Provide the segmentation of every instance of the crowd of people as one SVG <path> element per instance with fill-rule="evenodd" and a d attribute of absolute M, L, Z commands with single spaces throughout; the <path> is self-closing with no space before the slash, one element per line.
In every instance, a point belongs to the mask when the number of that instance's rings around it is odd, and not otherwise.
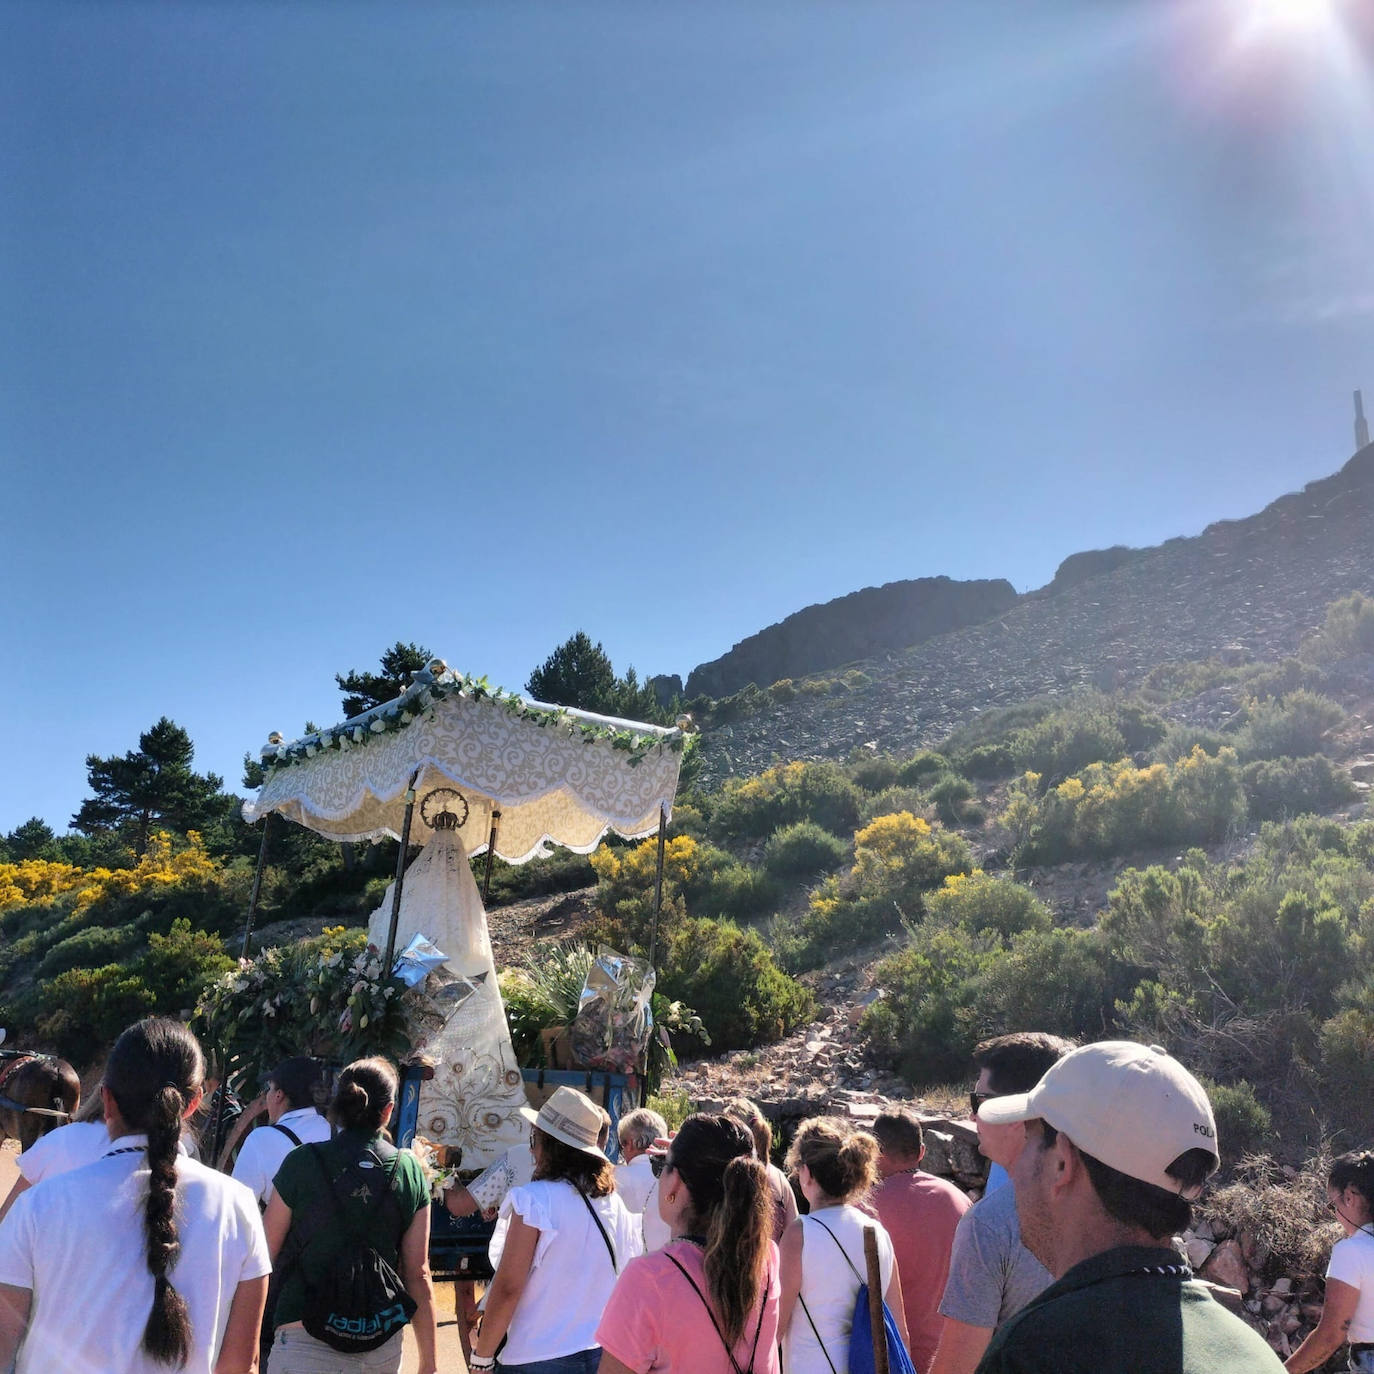
<path fill-rule="evenodd" d="M 921 1168 L 925 1144 L 918 1116 L 895 1106 L 863 1128 L 833 1116 L 803 1122 L 778 1169 L 768 1120 L 746 1099 L 688 1117 L 674 1134 L 654 1111 L 630 1111 L 616 1126 L 619 1166 L 608 1156 L 610 1117 L 583 1093 L 561 1086 L 529 1117 L 529 1140 L 444 1197 L 450 1213 L 490 1217 L 492 1276 L 480 1303 L 458 1302 L 468 1368 L 538 1374 L 868 1374 L 868 1283 L 875 1281 L 893 1368 L 940 1374 L 1066 1374 L 1114 1370 L 1151 1374 L 1306 1374 L 1348 1346 L 1350 1368 L 1374 1374 L 1374 1152 L 1341 1156 L 1330 1169 L 1327 1199 L 1346 1236 L 1333 1247 L 1321 1322 L 1282 1365 L 1265 1340 L 1213 1297 L 1172 1243 L 1219 1158 L 1214 1112 L 1200 1083 L 1162 1048 L 1115 1040 L 1078 1047 L 1051 1035 L 1017 1032 L 978 1046 L 970 1105 L 991 1176 L 979 1201 Z M 0 1212 L 0 1371 L 106 1374 L 399 1371 L 404 1327 L 410 1326 L 420 1374 L 438 1370 L 435 1305 L 429 1268 L 431 1200 L 420 1160 L 391 1141 L 398 1072 L 380 1057 L 353 1062 L 330 1085 L 316 1060 L 292 1058 L 271 1070 L 262 1102 L 269 1121 L 245 1135 L 231 1176 L 199 1161 L 191 1122 L 205 1101 L 205 1061 L 193 1034 L 180 1022 L 151 1018 L 128 1028 L 112 1049 L 99 1090 L 102 1119 L 54 1129 L 19 1156 L 20 1176 Z"/>

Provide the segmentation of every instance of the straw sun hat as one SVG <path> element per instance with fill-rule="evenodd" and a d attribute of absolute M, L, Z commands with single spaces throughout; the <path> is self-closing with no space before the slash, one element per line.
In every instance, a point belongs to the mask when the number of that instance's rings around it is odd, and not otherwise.
<path fill-rule="evenodd" d="M 597 1144 L 603 1120 L 600 1109 L 584 1094 L 570 1087 L 560 1085 L 537 1113 L 529 1107 L 519 1108 L 520 1113 L 525 1119 L 544 1133 L 566 1145 L 602 1160 L 608 1158 Z"/>

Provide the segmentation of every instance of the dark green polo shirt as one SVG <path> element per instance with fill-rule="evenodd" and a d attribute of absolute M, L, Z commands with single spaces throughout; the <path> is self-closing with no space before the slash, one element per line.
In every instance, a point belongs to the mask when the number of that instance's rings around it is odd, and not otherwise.
<path fill-rule="evenodd" d="M 274 1179 L 275 1190 L 292 1212 L 292 1233 L 306 1216 L 322 1218 L 294 1264 L 290 1262 L 298 1247 L 290 1232 L 278 1258 L 282 1281 L 272 1324 L 278 1326 L 303 1319 L 306 1276 L 328 1261 L 342 1244 L 353 1243 L 349 1215 L 357 1222 L 365 1215 L 375 1216 L 367 1231 L 373 1248 L 394 1267 L 398 1267 L 400 1240 L 418 1210 L 429 1205 L 429 1193 L 419 1161 L 408 1151 L 399 1152 L 392 1189 L 396 1205 L 350 1196 L 359 1175 L 346 1167 L 354 1160 L 367 1159 L 379 1176 L 391 1173 L 393 1150 L 380 1135 L 369 1138 L 360 1132 L 342 1131 L 327 1142 L 295 1148 L 286 1157 Z M 346 1212 L 341 1212 L 315 1160 L 309 1157 L 312 1150 L 321 1152 L 329 1178 L 345 1177 L 341 1190 Z"/>
<path fill-rule="evenodd" d="M 1261 1336 L 1214 1300 L 1203 1285 L 1162 1269 L 1182 1266 L 1177 1252 L 1167 1248 L 1121 1246 L 1084 1260 L 1047 1288 L 997 1330 L 975 1374 L 1282 1374 L 1282 1363 Z"/>

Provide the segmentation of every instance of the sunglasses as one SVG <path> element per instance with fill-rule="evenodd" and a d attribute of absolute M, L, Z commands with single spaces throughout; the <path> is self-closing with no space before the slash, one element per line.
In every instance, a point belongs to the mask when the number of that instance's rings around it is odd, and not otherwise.
<path fill-rule="evenodd" d="M 1003 1095 L 995 1093 L 971 1091 L 969 1095 L 969 1102 L 972 1114 L 976 1119 L 980 1107 L 985 1102 Z"/>
<path fill-rule="evenodd" d="M 669 1154 L 665 1150 L 664 1154 L 650 1155 L 650 1167 L 655 1178 L 659 1178 L 671 1166 Z"/>

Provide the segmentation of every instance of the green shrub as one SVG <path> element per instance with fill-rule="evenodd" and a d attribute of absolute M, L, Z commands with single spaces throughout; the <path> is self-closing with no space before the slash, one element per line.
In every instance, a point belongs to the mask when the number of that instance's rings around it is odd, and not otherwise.
<path fill-rule="evenodd" d="M 1322 1025 L 1320 1033 L 1320 1057 L 1322 1076 L 1322 1098 L 1327 1119 L 1332 1129 L 1342 1136 L 1341 1149 L 1362 1146 L 1374 1135 L 1374 1013 L 1360 1007 L 1350 1007 L 1330 1018 Z"/>
<path fill-rule="evenodd" d="M 40 980 L 50 979 L 68 970 L 80 967 L 94 968 L 118 961 L 119 957 L 142 941 L 142 935 L 136 928 L 129 925 L 111 928 L 92 926 L 78 931 L 53 945 L 38 965 L 35 976 Z"/>
<path fill-rule="evenodd" d="M 1298 690 L 1276 700 L 1256 701 L 1249 708 L 1247 721 L 1239 735 L 1238 750 L 1244 760 L 1290 758 L 1303 758 L 1325 752 L 1323 747 L 1330 732 L 1344 721 L 1345 713 L 1340 706 L 1329 698 L 1307 690 Z"/>
<path fill-rule="evenodd" d="M 809 820 L 781 828 L 770 837 L 763 852 L 763 862 L 767 871 L 778 879 L 799 879 L 840 867 L 848 858 L 849 848 L 842 840 Z"/>
<path fill-rule="evenodd" d="M 1280 819 L 1292 815 L 1328 811 L 1350 799 L 1355 793 L 1347 774 L 1321 754 L 1306 758 L 1285 758 L 1248 764 L 1241 773 L 1247 799 L 1251 819 Z"/>
<path fill-rule="evenodd" d="M 815 1003 L 809 991 L 782 971 L 758 934 L 727 922 L 699 918 L 682 920 L 666 931 L 660 983 L 664 995 L 691 1005 L 711 1032 L 713 1050 L 720 1053 L 777 1041 L 813 1014 Z"/>
<path fill-rule="evenodd" d="M 894 785 L 898 780 L 899 769 L 896 761 L 888 757 L 863 751 L 865 756 L 850 764 L 849 775 L 856 786 L 866 793 L 877 793 Z"/>
<path fill-rule="evenodd" d="M 493 856 L 489 896 L 485 904 L 490 909 L 524 899 L 572 891 L 592 885 L 596 879 L 588 857 L 558 846 L 547 856 L 516 865 L 508 864 L 497 856 Z M 472 868 L 480 891 L 485 879 L 486 855 L 472 858 Z M 685 828 L 677 808 L 673 818 L 673 833 L 685 833 Z M 687 807 L 688 820 L 693 812 Z"/>
<path fill-rule="evenodd" d="M 137 972 L 112 963 L 98 968 L 76 968 L 57 975 L 39 994 L 43 1013 L 35 1026 L 39 1036 L 55 1045 L 60 1055 L 81 1068 L 95 1061 L 129 1024 L 158 1010 L 156 996 Z"/>
<path fill-rule="evenodd" d="M 785 678 L 774 682 L 768 689 L 769 694 L 776 703 L 783 704 L 792 701 L 797 695 L 796 685 L 792 679 Z"/>
<path fill-rule="evenodd" d="M 865 1011 L 860 1028 L 875 1059 L 895 1066 L 913 1085 L 948 1082 L 967 1073 L 973 1047 L 980 1038 L 973 1002 L 976 978 L 993 956 L 996 942 L 989 936 L 976 936 L 960 927 L 922 927 L 908 948 L 880 962 L 874 979 L 884 995 Z"/>
<path fill-rule="evenodd" d="M 975 789 L 965 778 L 952 774 L 947 774 L 936 779 L 930 789 L 930 797 L 940 819 L 944 824 L 952 826 L 963 823 L 965 804 L 975 796 Z"/>
<path fill-rule="evenodd" d="M 899 766 L 895 780 L 901 786 L 910 787 L 917 786 L 951 770 L 950 760 L 943 754 L 935 751 L 923 750 L 914 755 Z"/>
<path fill-rule="evenodd" d="M 961 926 L 974 933 L 992 932 L 1004 940 L 1025 931 L 1048 929 L 1052 923 L 1051 912 L 1027 886 L 1009 879 L 995 877 L 976 870 L 968 874 L 957 874 L 946 878 L 941 887 L 929 893 L 925 900 L 927 921 L 948 926 Z"/>
<path fill-rule="evenodd" d="M 1242 1079 L 1230 1084 L 1222 1084 L 1203 1078 L 1202 1083 L 1211 1103 L 1217 1128 L 1217 1142 L 1226 1165 L 1234 1165 L 1244 1157 L 1258 1153 L 1264 1146 L 1272 1131 L 1272 1113 L 1257 1099 L 1253 1085 Z"/>
<path fill-rule="evenodd" d="M 1126 759 L 1112 764 L 1096 763 L 1038 797 L 1039 777 L 1031 772 L 1011 783 L 1001 821 L 1024 859 L 1050 864 L 1080 854 L 1117 854 L 1153 845 L 1202 843 L 1220 840 L 1245 818 L 1245 796 L 1234 751 L 1224 748 L 1216 758 L 1198 749 L 1172 766 L 1160 763 L 1137 769 Z"/>
<path fill-rule="evenodd" d="M 1318 662 L 1331 662 L 1354 655 L 1374 653 L 1374 598 L 1356 592 L 1329 605 L 1321 631 L 1303 645 L 1304 655 Z"/>
<path fill-rule="evenodd" d="M 795 762 L 775 765 L 756 777 L 727 782 L 711 818 L 710 833 L 714 839 L 727 842 L 762 840 L 783 826 L 809 819 L 835 834 L 848 838 L 858 821 L 861 793 L 835 764 Z"/>
<path fill-rule="evenodd" d="M 1104 710 L 1086 707 L 1061 711 L 1014 737 L 1011 747 L 1018 769 L 1033 771 L 1052 782 L 1076 773 L 1091 763 L 1116 761 L 1128 753 L 1125 737 L 1111 714 Z"/>
<path fill-rule="evenodd" d="M 857 691 L 872 685 L 873 677 L 859 669 L 849 669 L 843 674 L 842 679 L 847 689 L 851 691 Z"/>
<path fill-rule="evenodd" d="M 809 678 L 796 685 L 799 693 L 814 696 L 831 694 L 833 684 L 830 679 L 818 678 Z"/>
<path fill-rule="evenodd" d="M 1169 725 L 1160 741 L 1156 744 L 1151 752 L 1151 761 L 1172 764 L 1188 756 L 1197 748 L 1210 755 L 1216 756 L 1221 749 L 1234 744 L 1234 737 L 1204 727 L 1181 724 L 1176 722 Z"/>
<path fill-rule="evenodd" d="M 986 780 L 995 780 L 1011 776 L 1016 770 L 1016 760 L 1011 748 L 1003 743 L 980 744 L 956 759 L 959 772 L 971 778 Z"/>
<path fill-rule="evenodd" d="M 924 812 L 929 812 L 928 820 L 934 815 L 928 794 L 918 788 L 910 786 L 895 786 L 866 799 L 861 809 L 860 818 L 865 825 L 880 816 L 895 814 L 905 811 L 919 816 Z"/>

